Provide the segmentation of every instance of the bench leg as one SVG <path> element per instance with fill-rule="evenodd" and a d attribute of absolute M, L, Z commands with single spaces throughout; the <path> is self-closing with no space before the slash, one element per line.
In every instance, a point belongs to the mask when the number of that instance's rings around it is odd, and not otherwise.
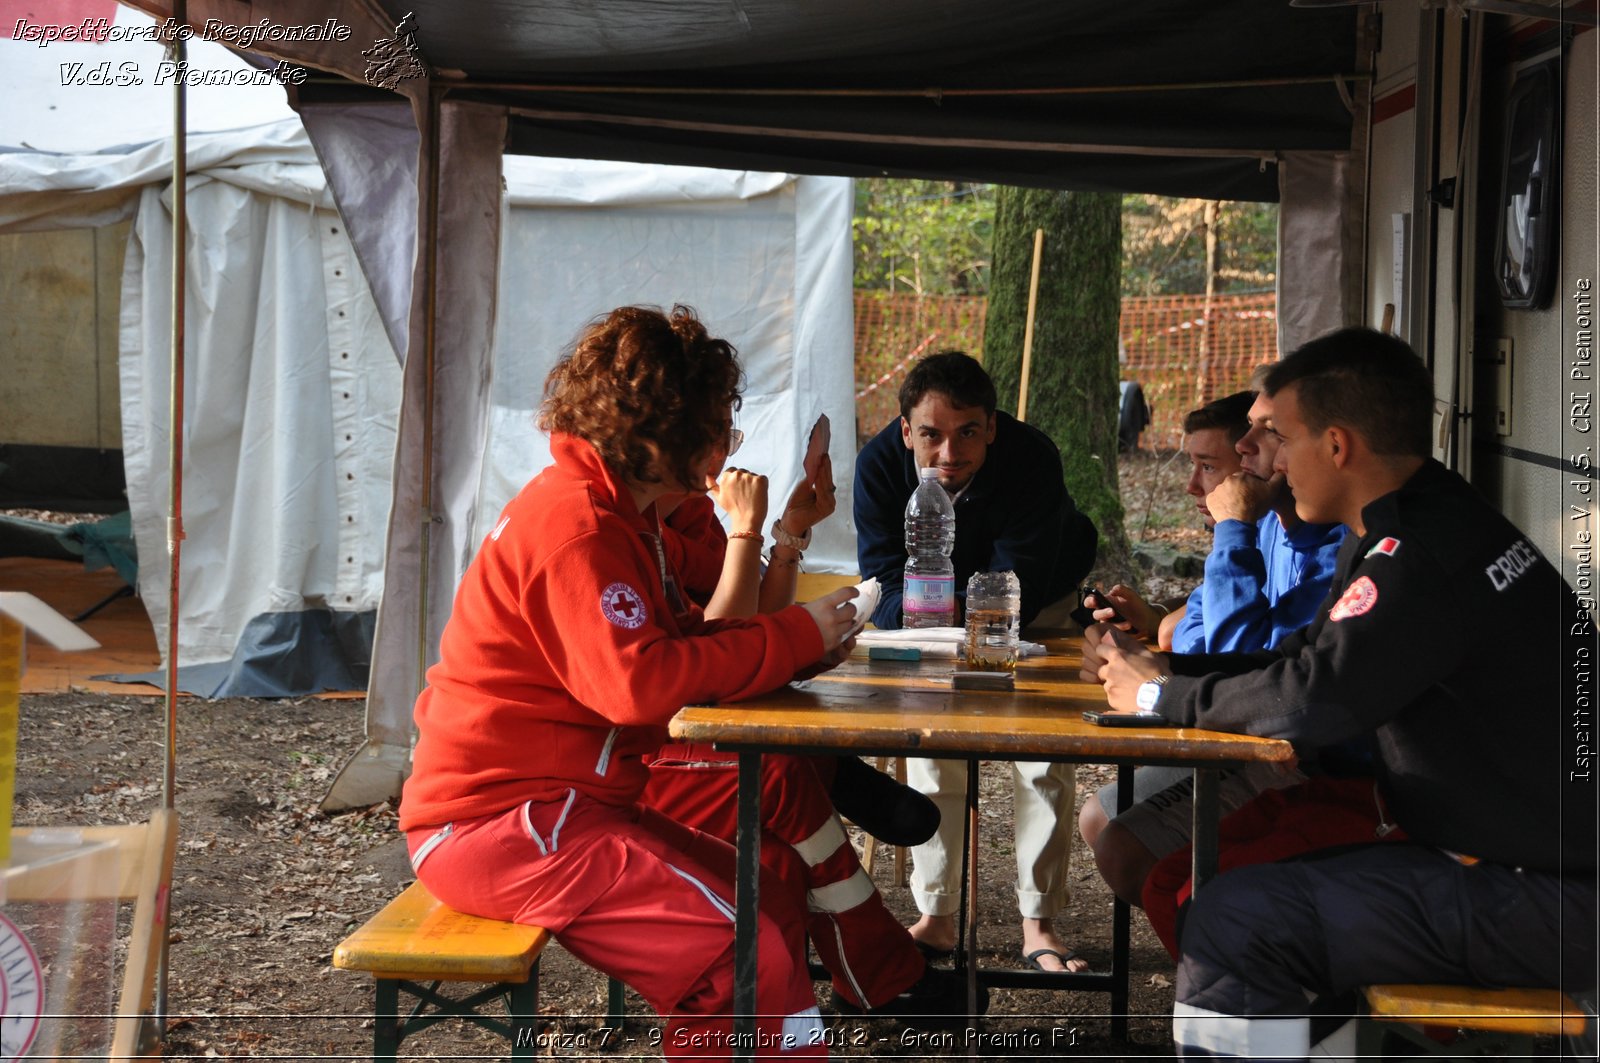
<path fill-rule="evenodd" d="M 507 1007 L 512 1036 L 512 1058 L 517 1060 L 534 1058 L 538 1047 L 539 1019 L 538 992 L 539 966 L 536 960 L 526 982 L 509 986 L 507 994 Z"/>
<path fill-rule="evenodd" d="M 375 996 L 373 1050 L 374 1063 L 396 1063 L 402 1022 L 399 1012 L 399 982 L 394 979 L 377 979 Z"/>
<path fill-rule="evenodd" d="M 618 980 L 614 978 L 608 978 L 607 1008 L 606 1027 L 615 1030 L 619 1030 L 623 1027 L 626 1017 L 626 1001 L 625 997 L 626 987 Z"/>
<path fill-rule="evenodd" d="M 1356 1049 L 1358 1058 L 1376 1060 L 1381 1062 L 1384 1058 L 1384 1050 L 1387 1039 L 1385 1028 L 1388 1024 L 1372 1019 L 1364 1013 L 1356 1018 Z"/>

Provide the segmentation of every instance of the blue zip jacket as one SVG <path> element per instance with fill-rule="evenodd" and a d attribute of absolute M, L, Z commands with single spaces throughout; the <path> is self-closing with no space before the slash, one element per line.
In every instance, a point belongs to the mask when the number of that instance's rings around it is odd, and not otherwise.
<path fill-rule="evenodd" d="M 1278 516 L 1270 511 L 1254 524 L 1227 519 L 1216 524 L 1213 547 L 1205 562 L 1204 581 L 1193 591 L 1173 635 L 1173 652 L 1185 653 L 1250 651 L 1273 648 L 1289 634 L 1309 624 L 1329 591 L 1346 528 L 1339 524 L 1302 524 L 1287 534 Z"/>

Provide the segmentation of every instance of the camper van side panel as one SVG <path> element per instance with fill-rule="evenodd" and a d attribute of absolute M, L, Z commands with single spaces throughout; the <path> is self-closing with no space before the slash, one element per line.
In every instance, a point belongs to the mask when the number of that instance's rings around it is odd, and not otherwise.
<path fill-rule="evenodd" d="M 1500 305 L 1495 289 L 1494 266 L 1505 98 L 1514 72 L 1506 65 L 1486 71 L 1489 107 L 1485 112 L 1486 151 L 1481 163 L 1486 195 L 1495 197 L 1479 215 L 1485 222 L 1478 243 L 1479 278 L 1476 367 L 1481 382 L 1476 391 L 1475 431 L 1479 457 L 1487 467 L 1474 480 L 1550 558 L 1564 558 L 1563 572 L 1573 579 L 1571 540 L 1580 523 L 1593 528 L 1593 506 L 1600 484 L 1572 467 L 1572 458 L 1586 455 L 1590 465 L 1600 465 L 1600 418 L 1588 404 L 1600 395 L 1600 380 L 1572 378 L 1600 376 L 1579 367 L 1579 325 L 1587 319 L 1591 328 L 1597 293 L 1597 105 L 1597 32 L 1579 32 L 1567 51 L 1563 72 L 1565 104 L 1562 120 L 1559 265 L 1551 306 L 1540 310 L 1508 309 Z M 1510 434 L 1495 431 L 1496 405 L 1505 401 L 1504 389 L 1494 387 L 1494 353 L 1502 340 L 1510 340 Z M 1573 512 L 1572 504 L 1587 506 L 1587 518 Z M 1590 486 L 1588 495 L 1578 485 L 1585 480 Z"/>

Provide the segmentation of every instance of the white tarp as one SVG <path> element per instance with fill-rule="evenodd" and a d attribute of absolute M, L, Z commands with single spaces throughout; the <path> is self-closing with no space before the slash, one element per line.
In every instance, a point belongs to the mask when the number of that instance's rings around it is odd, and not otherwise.
<path fill-rule="evenodd" d="M 179 661 L 183 689 L 202 694 L 290 694 L 364 681 L 372 614 L 383 591 L 383 534 L 388 505 L 400 371 L 337 214 L 322 205 L 323 189 L 310 201 L 201 175 L 190 180 L 189 200 L 183 571 L 180 590 Z M 142 191 L 123 271 L 120 364 L 124 457 L 136 541 L 141 559 L 164 558 L 167 490 L 171 233 L 170 197 L 152 183 Z M 166 565 L 147 561 L 140 568 L 140 592 L 158 633 L 167 630 Z M 311 172 L 317 170 L 302 132 L 298 144 Z"/>
<path fill-rule="evenodd" d="M 10 19 L 0 21 L 0 97 L 6 101 L 0 124 L 0 148 L 57 153 L 95 153 L 111 146 L 155 143 L 170 138 L 172 130 L 172 82 L 175 71 L 159 42 L 148 39 L 157 22 L 146 14 L 108 0 L 79 0 L 58 10 L 51 4 L 6 5 Z M 294 117 L 280 84 L 232 84 L 194 88 L 188 94 L 188 129 L 190 133 L 233 130 Z M 190 72 L 246 73 L 255 69 L 219 43 L 196 36 L 186 42 Z M 95 40 L 62 39 L 65 35 L 81 36 L 86 19 Z M 93 20 L 107 20 L 103 34 Z"/>

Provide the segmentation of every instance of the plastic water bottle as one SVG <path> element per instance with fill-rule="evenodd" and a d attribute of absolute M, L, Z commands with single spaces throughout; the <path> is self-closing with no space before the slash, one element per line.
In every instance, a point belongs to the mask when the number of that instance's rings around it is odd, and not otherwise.
<path fill-rule="evenodd" d="M 903 601 L 903 628 L 949 627 L 955 624 L 954 570 L 950 558 L 955 536 L 955 515 L 952 500 L 939 482 L 937 468 L 919 469 L 920 482 L 905 509 L 905 534 L 908 560 L 904 570 Z"/>

